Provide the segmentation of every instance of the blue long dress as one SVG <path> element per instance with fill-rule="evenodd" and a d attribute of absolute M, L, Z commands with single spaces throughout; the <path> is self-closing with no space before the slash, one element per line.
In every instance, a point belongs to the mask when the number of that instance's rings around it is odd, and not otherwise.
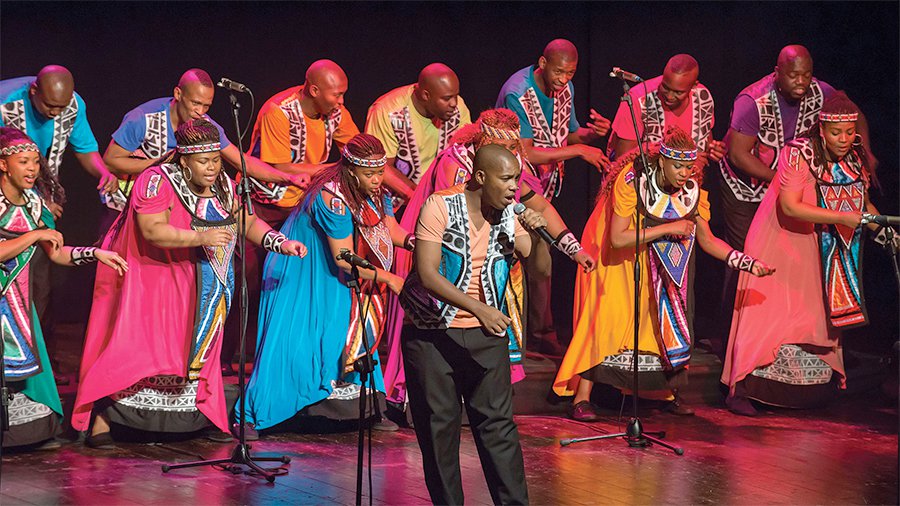
<path fill-rule="evenodd" d="M 271 254 L 265 261 L 259 316 L 259 325 L 256 361 L 246 392 L 246 420 L 260 429 L 266 429 L 292 418 L 297 414 L 340 420 L 355 419 L 358 415 L 359 373 L 343 374 L 341 361 L 350 322 L 352 294 L 343 273 L 337 266 L 328 244 L 328 238 L 343 239 L 354 234 L 354 222 L 349 210 L 342 203 L 330 197 L 328 205 L 320 192 L 308 206 L 297 206 L 280 230 L 290 239 L 300 241 L 308 247 L 308 254 L 304 258 Z M 383 395 L 384 383 L 380 366 L 375 366 L 375 389 Z M 389 197 L 385 195 L 384 206 L 385 215 L 394 216 Z"/>

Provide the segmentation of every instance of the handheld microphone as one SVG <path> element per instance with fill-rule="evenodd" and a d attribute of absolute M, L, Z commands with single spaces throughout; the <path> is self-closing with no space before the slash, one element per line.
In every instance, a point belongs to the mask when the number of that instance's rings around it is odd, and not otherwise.
<path fill-rule="evenodd" d="M 863 213 L 861 224 L 874 223 L 879 225 L 885 227 L 896 225 L 900 225 L 900 216 L 875 215 L 867 213 Z"/>
<path fill-rule="evenodd" d="M 643 81 L 643 79 L 637 75 L 633 73 L 624 70 L 618 67 L 613 67 L 609 74 L 609 77 L 616 78 L 620 78 L 633 83 L 639 83 Z"/>
<path fill-rule="evenodd" d="M 247 92 L 248 88 L 244 84 L 237 82 L 223 76 L 217 84 L 218 87 L 224 88 L 232 91 L 239 92 Z"/>
<path fill-rule="evenodd" d="M 546 242 L 551 246 L 555 246 L 557 241 L 549 234 L 545 227 L 538 227 L 533 230 Z M 526 209 L 525 205 L 521 203 L 516 203 L 513 208 L 514 213 L 517 215 L 521 215 Z"/>
<path fill-rule="evenodd" d="M 336 256 L 336 260 L 342 260 L 355 267 L 371 270 L 376 270 L 375 266 L 367 260 L 351 252 L 349 249 L 341 248 L 340 253 Z"/>

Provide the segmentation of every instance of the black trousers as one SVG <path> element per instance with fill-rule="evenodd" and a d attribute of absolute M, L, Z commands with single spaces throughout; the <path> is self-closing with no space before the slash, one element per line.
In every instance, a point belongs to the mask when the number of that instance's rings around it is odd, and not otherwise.
<path fill-rule="evenodd" d="M 437 330 L 422 330 L 407 326 L 402 332 L 402 345 L 410 407 L 422 456 L 426 484 L 433 504 L 464 504 L 459 458 L 462 404 L 463 399 L 489 492 L 495 504 L 528 504 L 523 458 L 517 427 L 512 418 L 512 391 L 509 369 L 508 346 L 506 338 L 486 335 L 481 328 Z"/>

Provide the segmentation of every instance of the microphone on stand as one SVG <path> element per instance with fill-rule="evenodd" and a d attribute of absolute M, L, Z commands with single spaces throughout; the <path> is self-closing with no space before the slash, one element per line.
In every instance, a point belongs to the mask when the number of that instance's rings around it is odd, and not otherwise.
<path fill-rule="evenodd" d="M 875 215 L 867 213 L 863 213 L 862 224 L 873 223 L 877 224 L 881 226 L 886 227 L 896 225 L 900 225 L 900 216 Z"/>
<path fill-rule="evenodd" d="M 635 74 L 624 70 L 618 67 L 613 67 L 609 74 L 609 77 L 616 78 L 620 78 L 633 83 L 637 83 L 644 82 L 642 78 Z"/>
<path fill-rule="evenodd" d="M 248 90 L 247 86 L 241 83 L 237 82 L 223 76 L 217 84 L 217 86 L 226 89 L 237 92 L 247 92 Z"/>
<path fill-rule="evenodd" d="M 369 261 L 353 253 L 348 248 L 341 248 L 340 252 L 335 258 L 338 260 L 342 260 L 355 267 L 371 270 L 376 270 L 376 267 Z"/>
<path fill-rule="evenodd" d="M 551 246 L 555 246 L 557 242 L 549 233 L 545 227 L 540 227 L 533 229 L 541 238 Z M 516 203 L 513 208 L 513 212 L 517 215 L 521 215 L 527 208 L 521 203 Z"/>

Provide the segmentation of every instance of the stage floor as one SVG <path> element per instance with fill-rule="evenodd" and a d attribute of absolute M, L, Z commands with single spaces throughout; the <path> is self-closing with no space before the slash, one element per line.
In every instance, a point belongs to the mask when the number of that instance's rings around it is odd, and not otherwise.
<path fill-rule="evenodd" d="M 595 435 L 619 430 L 613 413 L 608 422 L 585 424 L 554 416 L 517 416 L 522 439 L 531 504 L 898 504 L 898 419 L 896 406 L 874 391 L 870 396 L 841 399 L 824 410 L 769 412 L 755 418 L 738 417 L 717 406 L 698 405 L 696 417 L 680 417 L 649 409 L 642 416 L 647 429 L 665 429 L 668 441 L 686 449 L 681 458 L 660 447 L 633 450 L 620 440 L 590 441 L 561 448 L 559 439 Z M 161 472 L 160 464 L 227 456 L 233 445 L 194 439 L 157 444 L 125 443 L 110 452 L 89 449 L 74 441 L 55 451 L 3 455 L 0 504 L 114 504 L 207 505 L 230 504 L 353 504 L 355 496 L 356 432 L 332 434 L 283 434 L 267 436 L 252 445 L 257 455 L 290 455 L 288 473 L 270 484 L 257 477 L 233 474 L 208 467 Z M 428 502 L 416 440 L 410 429 L 392 433 L 374 432 L 372 460 L 373 495 L 375 504 L 420 504 Z M 465 427 L 461 444 L 461 463 L 467 504 L 490 504 L 472 437 Z"/>

